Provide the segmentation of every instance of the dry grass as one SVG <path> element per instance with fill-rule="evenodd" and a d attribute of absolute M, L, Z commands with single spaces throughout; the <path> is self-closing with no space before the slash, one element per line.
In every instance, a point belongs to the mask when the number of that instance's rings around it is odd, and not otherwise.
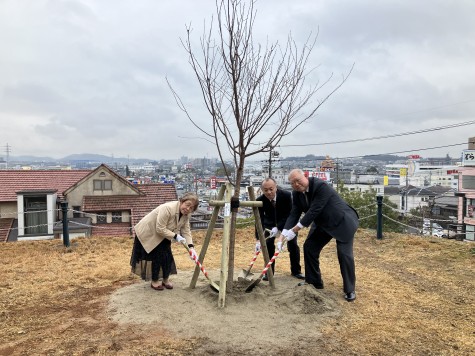
<path fill-rule="evenodd" d="M 442 239 L 389 234 L 382 240 L 375 240 L 373 231 L 359 230 L 355 246 L 358 300 L 354 303 L 340 302 L 341 312 L 338 317 L 321 326 L 322 338 L 309 350 L 295 350 L 293 355 L 334 354 L 375 355 L 470 355 L 475 349 L 475 317 L 473 300 L 475 291 L 474 264 L 474 244 Z M 116 289 L 137 281 L 130 273 L 129 262 L 132 240 L 128 238 L 94 238 L 73 240 L 71 248 L 65 249 L 59 241 L 22 242 L 1 244 L 0 289 L 0 355 L 65 354 L 83 355 L 96 354 L 145 355 L 189 355 L 201 339 L 184 340 L 151 325 L 133 329 L 116 324 L 109 320 L 106 310 L 109 295 Z M 341 294 L 341 284 L 334 242 L 324 249 L 321 263 L 326 289 Z M 252 256 L 253 232 L 250 228 L 238 231 L 236 246 L 236 268 L 245 267 Z M 219 268 L 221 232 L 214 232 L 205 264 L 208 270 Z M 178 269 L 192 269 L 182 250 L 175 254 Z M 287 254 L 278 260 L 277 271 L 289 271 Z M 197 232 L 194 236 L 198 249 L 205 232 Z"/>

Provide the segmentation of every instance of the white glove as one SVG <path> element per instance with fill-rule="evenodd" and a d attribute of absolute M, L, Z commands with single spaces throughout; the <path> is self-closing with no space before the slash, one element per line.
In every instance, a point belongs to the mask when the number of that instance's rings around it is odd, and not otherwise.
<path fill-rule="evenodd" d="M 255 247 L 255 251 L 256 253 L 260 251 L 261 251 L 261 245 L 260 241 L 257 241 Z"/>
<path fill-rule="evenodd" d="M 284 229 L 282 232 L 282 236 L 283 236 L 289 241 L 293 239 L 293 237 L 294 239 L 296 235 L 291 228 L 290 230 Z"/>
<path fill-rule="evenodd" d="M 285 245 L 282 241 L 278 241 L 280 242 L 277 242 L 277 249 L 279 252 L 279 253 L 285 250 Z"/>
<path fill-rule="evenodd" d="M 195 248 L 191 248 L 189 249 L 190 259 L 194 261 L 198 261 L 198 257 L 195 250 L 193 249 Z"/>
<path fill-rule="evenodd" d="M 278 232 L 279 231 L 277 227 L 273 227 L 272 229 L 269 237 L 271 238 L 276 236 Z"/>
<path fill-rule="evenodd" d="M 182 243 L 186 242 L 186 239 L 180 235 L 177 234 L 176 238 L 176 242 L 178 243 Z"/>

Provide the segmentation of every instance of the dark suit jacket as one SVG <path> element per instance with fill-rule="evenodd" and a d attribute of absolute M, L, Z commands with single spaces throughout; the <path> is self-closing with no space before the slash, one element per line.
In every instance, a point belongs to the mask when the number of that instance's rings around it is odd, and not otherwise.
<path fill-rule="evenodd" d="M 342 199 L 333 188 L 325 182 L 317 178 L 311 177 L 309 181 L 308 193 L 303 193 L 296 191 L 292 191 L 293 203 L 291 213 L 285 224 L 285 229 L 292 229 L 299 221 L 303 226 L 307 227 L 313 222 L 319 227 L 338 240 L 344 241 L 348 241 L 353 238 L 358 226 L 358 213 Z M 302 213 L 306 214 L 300 219 Z M 306 194 L 308 199 L 308 204 L 306 198 Z"/>
<path fill-rule="evenodd" d="M 270 228 L 277 227 L 281 231 L 283 229 L 292 208 L 292 197 L 290 192 L 279 189 L 277 189 L 276 196 L 276 207 L 274 208 L 270 200 L 264 195 L 261 195 L 255 200 L 263 202 L 263 206 L 258 208 L 261 221 L 263 228 Z M 257 238 L 257 231 L 256 236 Z"/>

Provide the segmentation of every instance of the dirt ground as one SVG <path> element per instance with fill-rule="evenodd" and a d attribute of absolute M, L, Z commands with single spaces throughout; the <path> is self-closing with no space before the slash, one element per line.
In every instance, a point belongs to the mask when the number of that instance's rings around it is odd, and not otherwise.
<path fill-rule="evenodd" d="M 233 291 L 227 294 L 224 308 L 218 308 L 218 297 L 201 273 L 194 290 L 189 287 L 194 267 L 182 246 L 172 245 L 179 273 L 171 278 L 174 290 L 155 291 L 150 288 L 150 284 L 131 274 L 128 264 L 133 240 L 126 237 L 77 239 L 66 249 L 59 240 L 0 244 L 0 355 L 224 355 L 256 354 L 293 355 L 341 354 L 350 355 L 472 355 L 475 348 L 474 278 L 475 244 L 438 238 L 386 234 L 383 240 L 376 240 L 374 231 L 359 230 L 355 242 L 355 253 L 357 268 L 357 301 L 348 304 L 343 298 L 334 242 L 324 249 L 321 260 L 325 289 L 317 290 L 310 286 L 297 287 L 298 280 L 290 276 L 288 253 L 283 253 L 278 257 L 274 290 L 264 280 L 250 293 L 245 293 L 246 283 L 235 281 Z M 235 276 L 251 261 L 254 246 L 252 228 L 237 231 Z M 213 280 L 220 280 L 221 232 L 216 231 L 213 236 L 204 264 Z M 198 251 L 205 232 L 195 232 L 194 239 Z M 259 265 L 253 268 L 255 278 L 262 268 L 263 260 L 259 259 Z M 304 239 L 302 234 L 298 243 L 302 246 Z"/>

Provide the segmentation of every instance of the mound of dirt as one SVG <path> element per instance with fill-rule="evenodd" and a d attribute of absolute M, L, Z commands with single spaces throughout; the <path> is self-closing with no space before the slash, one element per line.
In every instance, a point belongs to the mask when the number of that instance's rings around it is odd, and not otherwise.
<path fill-rule="evenodd" d="M 323 290 L 318 290 L 309 285 L 297 286 L 298 280 L 290 276 L 275 274 L 275 288 L 271 288 L 268 282 L 262 281 L 249 293 L 244 292 L 250 282 L 240 282 L 236 275 L 233 291 L 226 294 L 225 308 L 218 308 L 218 294 L 211 289 L 206 279 L 200 276 L 195 289 L 189 287 L 193 271 L 179 271 L 178 275 L 172 276 L 173 290 L 156 291 L 150 288 L 150 283 L 141 281 L 116 291 L 111 295 L 108 310 L 111 319 L 121 324 L 129 324 L 138 328 L 143 324 L 153 324 L 169 331 L 172 335 L 195 339 L 198 334 L 200 349 L 194 350 L 193 354 L 210 354 L 260 352 L 278 353 L 281 348 L 289 345 L 288 334 L 299 335 L 297 340 L 293 339 L 294 348 L 305 348 L 307 343 L 318 337 L 320 328 L 324 318 L 333 317 L 339 314 L 336 302 Z M 208 271 L 211 279 L 218 280 L 219 271 Z"/>

